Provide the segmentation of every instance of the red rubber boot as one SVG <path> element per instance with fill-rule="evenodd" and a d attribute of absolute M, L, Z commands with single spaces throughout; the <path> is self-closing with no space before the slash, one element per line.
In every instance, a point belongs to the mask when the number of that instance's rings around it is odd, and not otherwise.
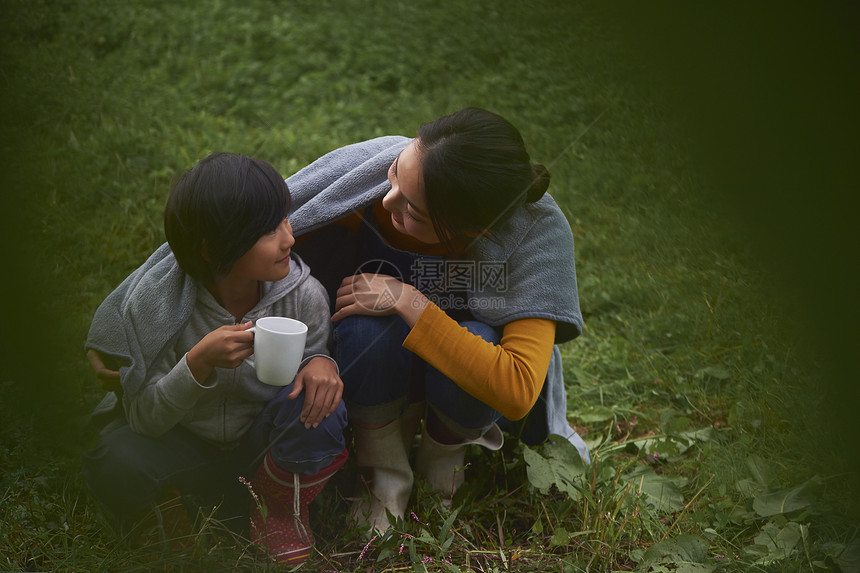
<path fill-rule="evenodd" d="M 251 482 L 254 491 L 262 498 L 260 504 L 254 504 L 251 511 L 251 538 L 254 543 L 266 548 L 268 553 L 279 563 L 293 565 L 305 562 L 308 558 L 315 541 L 309 525 L 308 504 L 315 499 L 329 479 L 347 461 L 348 453 L 345 448 L 330 465 L 313 475 L 302 475 L 285 471 L 276 466 L 269 452 Z"/>

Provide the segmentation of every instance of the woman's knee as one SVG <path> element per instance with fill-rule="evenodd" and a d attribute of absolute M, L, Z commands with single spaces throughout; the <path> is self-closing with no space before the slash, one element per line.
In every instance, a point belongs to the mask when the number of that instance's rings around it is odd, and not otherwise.
<path fill-rule="evenodd" d="M 352 315 L 338 321 L 334 326 L 335 338 L 343 342 L 352 342 L 356 340 L 364 341 L 368 340 L 383 339 L 399 330 L 396 323 L 398 317 L 392 315 L 388 316 L 378 316 Z"/>
<path fill-rule="evenodd" d="M 334 329 L 334 337 L 335 357 L 343 371 L 344 361 L 378 363 L 377 357 L 380 353 L 391 354 L 399 351 L 407 333 L 406 324 L 398 316 L 374 316 L 354 315 L 343 319 L 337 323 Z"/>
<path fill-rule="evenodd" d="M 499 412 L 466 392 L 455 382 L 434 368 L 429 367 L 427 372 L 426 395 L 427 401 L 443 423 L 457 433 L 469 438 L 476 438 L 502 416 Z M 472 333 L 493 344 L 498 344 L 501 339 L 500 330 L 479 321 L 466 321 L 459 324 Z"/>
<path fill-rule="evenodd" d="M 368 406 L 386 403 L 396 399 L 407 393 L 414 355 L 401 346 L 408 332 L 405 322 L 397 316 L 376 317 L 352 316 L 344 319 L 335 327 L 334 338 L 335 356 L 344 385 L 344 400 L 351 406 L 357 404 Z"/>

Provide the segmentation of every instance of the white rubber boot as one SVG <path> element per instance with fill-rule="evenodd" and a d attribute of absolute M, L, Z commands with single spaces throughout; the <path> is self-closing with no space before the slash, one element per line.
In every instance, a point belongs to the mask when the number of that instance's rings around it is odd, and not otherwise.
<path fill-rule="evenodd" d="M 360 498 L 353 502 L 350 512 L 354 520 L 358 522 L 368 521 L 372 531 L 384 532 L 390 526 L 386 510 L 396 517 L 402 518 L 405 514 L 413 483 L 413 475 L 404 445 L 401 419 L 397 419 L 383 427 L 371 429 L 357 425 L 353 426 L 356 462 L 359 470 L 367 481 L 370 492 L 369 505 L 364 494 L 366 490 L 359 492 Z"/>
<path fill-rule="evenodd" d="M 416 471 L 422 474 L 432 489 L 442 492 L 442 503 L 449 507 L 454 495 L 465 479 L 464 457 L 468 445 L 476 444 L 494 451 L 500 449 L 504 442 L 504 437 L 498 425 L 494 424 L 481 438 L 456 444 L 442 444 L 433 439 L 425 428 L 416 457 L 415 467 Z"/>

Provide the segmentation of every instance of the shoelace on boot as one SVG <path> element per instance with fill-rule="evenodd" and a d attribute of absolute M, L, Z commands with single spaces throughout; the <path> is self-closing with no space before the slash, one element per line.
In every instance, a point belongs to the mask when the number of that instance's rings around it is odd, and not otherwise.
<path fill-rule="evenodd" d="M 301 488 L 300 475 L 294 472 L 293 477 L 294 494 L 293 497 L 293 515 L 297 530 L 303 538 L 306 542 L 310 537 L 301 519 L 301 505 L 300 492 Z"/>

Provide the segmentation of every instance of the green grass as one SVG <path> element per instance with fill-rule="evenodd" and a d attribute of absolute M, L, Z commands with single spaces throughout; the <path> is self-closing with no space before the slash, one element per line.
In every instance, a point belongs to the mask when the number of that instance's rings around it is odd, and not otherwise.
<path fill-rule="evenodd" d="M 838 186 L 835 152 L 818 172 L 810 165 L 825 154 L 806 147 L 812 123 L 833 120 L 852 91 L 829 94 L 812 120 L 789 105 L 807 99 L 777 84 L 744 82 L 757 72 L 771 81 L 810 71 L 815 48 L 789 49 L 795 68 L 767 67 L 749 54 L 771 53 L 753 25 L 764 15 L 745 11 L 739 47 L 751 42 L 758 51 L 715 51 L 729 63 L 721 68 L 707 42 L 732 36 L 733 14 L 664 18 L 639 8 L 609 10 L 602 2 L 376 2 L 353 0 L 230 3 L 3 0 L 1 21 L 3 117 L 4 368 L 0 373 L 0 570 L 270 570 L 242 540 L 215 534 L 217 523 L 204 518 L 190 548 L 166 556 L 132 548 L 101 513 L 80 477 L 80 455 L 96 438 L 85 417 L 101 395 L 81 350 L 90 318 L 104 296 L 162 242 L 161 213 L 171 176 L 214 149 L 261 156 L 287 176 L 329 149 L 382 134 L 414 135 L 419 124 L 468 104 L 500 112 L 520 128 L 534 158 L 551 168 L 552 192 L 574 227 L 585 334 L 562 348 L 569 393 L 569 418 L 592 447 L 593 465 L 582 468 L 564 447 L 527 448 L 510 440 L 500 455 L 474 450 L 468 478 L 450 513 L 420 487 L 411 514 L 391 533 L 368 544 L 345 520 L 349 473 L 340 473 L 314 508 L 319 551 L 305 570 L 366 571 L 732 571 L 857 571 L 856 445 L 840 436 L 856 428 L 856 371 L 834 360 L 857 350 L 843 324 L 856 325 L 850 281 L 822 266 L 836 257 L 845 269 L 857 258 L 845 237 L 825 242 L 843 225 L 844 205 L 821 211 Z M 815 200 L 799 205 L 791 180 L 806 184 L 815 172 Z M 808 141 L 847 154 L 838 129 L 829 141 Z M 781 252 L 786 244 L 803 263 L 799 274 Z M 822 322 L 840 299 L 841 322 Z M 809 42 L 826 53 L 826 29 Z M 757 105 L 754 113 L 739 103 L 744 96 Z M 797 142 L 800 152 L 774 159 Z M 784 25 L 775 34 L 780 43 L 790 35 Z M 760 184 L 763 196 L 742 193 Z M 821 91 L 832 86 L 816 75 Z M 776 92 L 786 100 L 763 101 Z M 821 213 L 840 215 L 820 223 Z"/>

